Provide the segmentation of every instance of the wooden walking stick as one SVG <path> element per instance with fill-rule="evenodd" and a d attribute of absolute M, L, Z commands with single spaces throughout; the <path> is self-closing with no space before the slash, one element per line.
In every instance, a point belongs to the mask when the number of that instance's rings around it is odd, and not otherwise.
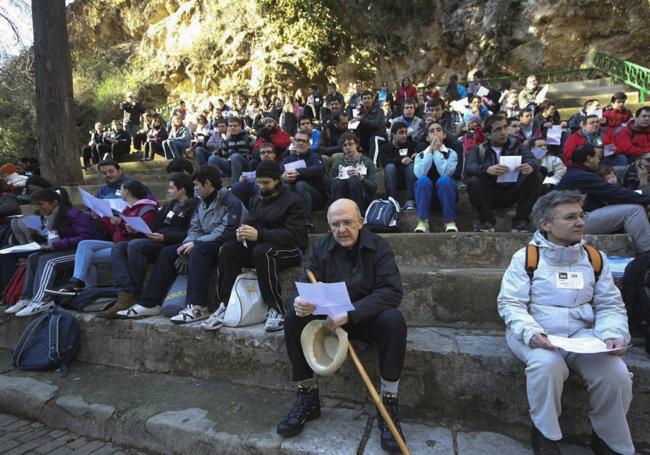
<path fill-rule="evenodd" d="M 402 455 L 412 455 L 406 444 L 402 436 L 399 432 L 389 413 L 385 407 L 381 399 L 367 373 L 365 368 L 356 353 L 351 343 L 348 341 L 348 351 L 374 402 L 388 426 L 391 433 L 395 439 L 401 451 Z M 313 283 L 317 282 L 315 275 L 307 268 L 306 273 L 310 281 Z"/>

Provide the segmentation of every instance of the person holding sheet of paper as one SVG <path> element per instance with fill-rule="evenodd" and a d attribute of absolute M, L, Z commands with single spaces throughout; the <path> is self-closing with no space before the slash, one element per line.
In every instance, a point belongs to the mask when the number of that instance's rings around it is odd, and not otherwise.
<path fill-rule="evenodd" d="M 561 454 L 557 442 L 563 438 L 558 419 L 561 412 L 561 401 L 563 385 L 571 369 L 581 375 L 587 383 L 590 395 L 589 417 L 593 427 L 592 448 L 596 454 L 620 454 L 631 455 L 635 452 L 626 418 L 632 395 L 631 375 L 621 357 L 630 341 L 627 313 L 619 290 L 614 283 L 609 265 L 604 253 L 593 250 L 591 254 L 599 254 L 602 265 L 598 274 L 583 243 L 585 228 L 585 215 L 582 208 L 583 196 L 574 191 L 554 191 L 538 199 L 533 209 L 533 218 L 537 228 L 531 243 L 537 252 L 537 267 L 532 266 L 527 253 L 531 249 L 524 248 L 515 253 L 503 277 L 498 298 L 498 310 L 506 325 L 506 340 L 513 353 L 526 365 L 527 391 L 532 423 L 532 446 L 536 454 Z M 604 342 L 608 348 L 619 350 L 595 354 L 579 354 L 557 349 L 549 339 L 549 335 L 571 338 L 596 338 Z"/>
<path fill-rule="evenodd" d="M 111 240 L 86 240 L 79 243 L 74 260 L 74 271 L 71 280 L 58 288 L 47 289 L 47 292 L 56 295 L 76 295 L 83 287 L 94 285 L 97 279 L 94 265 L 100 263 L 110 263 L 112 248 L 118 243 L 145 236 L 131 228 L 118 215 L 109 217 L 99 217 L 98 221 L 102 224 L 109 235 Z M 158 207 L 158 203 L 147 198 L 146 188 L 140 183 L 134 180 L 128 180 L 122 186 L 121 191 L 122 199 L 129 205 L 121 214 L 127 217 L 139 217 L 150 226 L 155 222 Z M 112 308 L 99 315 L 103 316 L 113 315 Z"/>
<path fill-rule="evenodd" d="M 327 216 L 331 232 L 317 241 L 310 252 L 307 267 L 320 282 L 345 282 L 354 310 L 327 319 L 327 326 L 332 330 L 341 327 L 347 331 L 350 339 L 376 343 L 379 357 L 382 400 L 399 430 L 398 405 L 398 388 L 405 354 L 407 329 L 403 314 L 398 310 L 403 294 L 401 279 L 391 247 L 385 239 L 364 228 L 361 212 L 354 201 L 347 199 L 339 199 L 330 206 Z M 305 421 L 317 418 L 320 414 L 320 404 L 317 381 L 303 354 L 300 338 L 303 329 L 314 317 L 315 305 L 297 296 L 285 319 L 285 342 L 292 369 L 292 379 L 298 386 L 298 398 L 288 415 L 278 424 L 277 433 L 285 437 L 295 436 L 302 431 Z M 397 445 L 380 414 L 378 424 L 382 449 L 395 453 Z M 300 282 L 310 282 L 304 273 Z"/>
<path fill-rule="evenodd" d="M 33 236 L 42 244 L 40 251 L 29 254 L 22 295 L 16 304 L 8 308 L 5 312 L 19 316 L 30 316 L 46 310 L 53 306 L 53 300 L 43 291 L 53 284 L 57 276 L 57 264 L 68 263 L 74 260 L 75 249 L 81 241 L 95 238 L 97 234 L 93 231 L 88 215 L 70 206 L 69 201 L 62 189 L 46 188 L 37 191 L 32 194 L 32 202 L 38 206 L 39 214 L 44 217 L 44 229 L 46 237 Z M 17 255 L 8 254 L 0 256 L 0 268 L 2 272 L 2 287 L 6 286 L 17 267 Z"/>
<path fill-rule="evenodd" d="M 190 222 L 199 201 L 193 197 L 194 192 L 192 177 L 186 174 L 174 173 L 169 176 L 168 200 L 157 213 L 156 219 L 151 226 L 152 233 L 145 234 L 145 238 L 138 238 L 117 243 L 111 250 L 111 266 L 117 291 L 117 306 L 130 308 L 137 303 L 137 298 L 141 294 L 147 271 L 148 264 L 156 261 L 162 249 L 170 245 L 178 248 L 187 234 Z"/>
<path fill-rule="evenodd" d="M 629 162 L 625 155 L 619 154 L 613 141 L 612 132 L 605 128 L 601 128 L 599 116 L 591 114 L 585 117 L 579 130 L 570 135 L 564 143 L 563 156 L 564 163 L 568 166 L 572 158 L 573 152 L 579 147 L 586 144 L 592 145 L 604 151 L 607 150 L 602 159 L 602 164 L 614 166 L 626 166 Z"/>
<path fill-rule="evenodd" d="M 475 229 L 480 232 L 493 232 L 496 220 L 493 212 L 494 208 L 504 208 L 517 204 L 517 209 L 512 224 L 512 232 L 531 232 L 532 228 L 529 222 L 530 212 L 542 189 L 542 177 L 539 171 L 539 163 L 528 147 L 509 137 L 507 121 L 501 117 L 494 115 L 487 118 L 484 124 L 484 132 L 488 141 L 473 148 L 467 157 L 465 168 L 465 178 L 471 203 L 479 213 L 479 222 Z M 519 157 L 521 164 L 512 169 L 501 163 L 501 157 Z M 499 183 L 498 178 L 512 171 L 519 172 L 516 181 L 511 183 Z"/>
<path fill-rule="evenodd" d="M 282 161 L 284 168 L 281 181 L 292 191 L 300 196 L 309 217 L 308 228 L 310 232 L 315 232 L 312 217 L 312 212 L 323 208 L 327 202 L 327 194 L 324 182 L 325 167 L 319 154 L 310 149 L 310 135 L 308 130 L 299 129 L 296 133 L 293 142 L 293 150 L 287 150 L 284 155 Z M 299 167 L 291 167 L 292 163 L 300 163 Z"/>
<path fill-rule="evenodd" d="M 359 151 L 360 141 L 358 137 L 352 132 L 346 132 L 340 136 L 339 143 L 343 150 L 344 155 L 333 162 L 330 171 L 332 200 L 343 198 L 353 199 L 364 212 L 368 204 L 377 189 L 376 177 L 377 173 L 376 167 L 372 160 Z"/>

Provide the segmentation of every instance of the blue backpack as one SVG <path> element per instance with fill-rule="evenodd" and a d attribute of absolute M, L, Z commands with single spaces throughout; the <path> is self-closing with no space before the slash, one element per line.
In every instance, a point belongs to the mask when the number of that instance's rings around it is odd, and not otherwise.
<path fill-rule="evenodd" d="M 68 366 L 74 358 L 79 349 L 80 325 L 76 318 L 69 313 L 53 309 L 31 322 L 21 335 L 13 351 L 12 363 L 14 368 L 25 370 L 44 370 L 60 368 L 64 378 L 68 373 Z"/>
<path fill-rule="evenodd" d="M 399 224 L 400 206 L 398 202 L 390 196 L 385 200 L 381 199 L 373 200 L 367 208 L 364 219 L 364 223 L 372 232 L 379 233 L 386 233 L 399 232 Z"/>

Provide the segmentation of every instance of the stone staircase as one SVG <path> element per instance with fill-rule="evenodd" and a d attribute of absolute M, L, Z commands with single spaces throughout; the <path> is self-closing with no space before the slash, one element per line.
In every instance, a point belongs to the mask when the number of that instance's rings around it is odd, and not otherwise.
<path fill-rule="evenodd" d="M 274 433 L 275 426 L 294 400 L 282 334 L 266 334 L 261 325 L 206 333 L 197 325 L 175 326 L 162 316 L 135 321 L 102 320 L 89 313 L 77 313 L 82 329 L 82 347 L 67 379 L 51 372 L 37 373 L 13 372 L 0 376 L 0 410 L 88 436 L 156 453 L 311 454 L 380 454 L 372 403 L 352 363 L 347 361 L 335 376 L 320 380 L 324 408 L 322 418 L 307 425 L 302 436 L 285 440 Z M 510 234 L 509 211 L 499 212 L 497 233 L 413 234 L 415 212 L 402 213 L 402 233 L 385 235 L 395 252 L 405 291 L 401 306 L 409 327 L 406 362 L 399 391 L 407 440 L 413 454 L 530 454 L 524 367 L 508 350 L 496 306 L 501 277 L 513 253 L 529 242 L 528 234 Z M 628 415 L 638 452 L 650 454 L 650 360 L 641 347 L 632 347 L 624 358 L 634 376 L 634 398 Z M 572 373 L 564 392 L 562 423 L 565 434 L 564 454 L 589 453 L 588 398 L 584 382 Z M 166 161 L 123 163 L 126 174 L 145 183 L 161 201 L 167 196 Z M 6 366 L 11 348 L 29 320 L 1 315 L 0 320 L 0 356 Z M 603 81 L 586 81 L 584 87 L 556 84 L 552 91 L 567 100 L 564 109 L 577 110 L 572 92 L 609 94 L 615 90 Z M 589 236 L 588 241 L 610 255 L 629 256 L 634 254 L 627 235 Z M 464 191 L 459 192 L 458 223 L 462 231 L 469 231 L 476 216 Z M 378 374 L 375 348 L 359 344 L 356 349 L 374 381 Z M 282 283 L 285 305 L 293 300 L 299 267 L 283 273 Z M 318 234 L 309 236 L 312 243 L 326 231 L 325 212 L 314 214 Z M 85 175 L 89 192 L 102 182 L 93 169 Z M 69 188 L 74 205 L 82 204 L 77 190 Z M 430 226 L 438 231 L 443 223 L 435 213 Z"/>

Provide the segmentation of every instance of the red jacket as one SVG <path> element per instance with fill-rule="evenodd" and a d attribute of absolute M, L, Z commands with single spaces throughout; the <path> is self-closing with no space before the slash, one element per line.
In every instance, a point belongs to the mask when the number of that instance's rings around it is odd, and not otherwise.
<path fill-rule="evenodd" d="M 564 145 L 563 154 L 563 159 L 564 163 L 568 166 L 572 155 L 575 150 L 586 143 L 586 141 L 582 131 L 582 128 L 569 136 L 566 141 Z M 602 141 L 603 145 L 607 145 L 613 143 L 612 132 L 611 128 L 604 129 L 606 130 L 601 129 Z M 617 147 L 617 154 L 620 153 Z"/>
<path fill-rule="evenodd" d="M 134 205 L 123 210 L 122 215 L 131 217 L 138 216 L 144 220 L 150 227 L 155 223 L 157 216 L 158 203 L 155 201 L 147 199 L 143 199 L 136 202 Z M 127 232 L 125 225 L 123 221 L 117 225 L 113 225 L 108 217 L 102 217 L 99 220 L 111 235 L 113 242 L 127 241 L 142 235 L 138 233 L 131 234 Z M 145 207 L 152 207 L 148 211 Z"/>
<path fill-rule="evenodd" d="M 473 131 L 465 134 L 461 137 L 461 142 L 463 146 L 464 151 L 464 155 L 467 156 L 474 146 L 484 143 L 485 137 L 481 126 L 476 126 Z"/>
<path fill-rule="evenodd" d="M 638 156 L 646 153 L 650 153 L 650 128 L 641 129 L 636 127 L 633 120 L 627 124 L 627 127 L 620 127 L 614 133 L 614 142 L 616 146 L 617 152 L 630 156 Z"/>
<path fill-rule="evenodd" d="M 404 87 L 399 87 L 397 91 L 396 98 L 396 102 L 398 104 L 407 99 L 414 98 L 414 100 L 417 96 L 417 90 L 415 86 L 411 85 Z"/>
<path fill-rule="evenodd" d="M 291 143 L 290 135 L 284 130 L 279 127 L 274 130 L 270 137 L 270 142 L 275 146 L 276 150 L 276 154 L 279 158 Z M 257 152 L 262 144 L 268 140 L 260 136 L 256 141 L 253 146 L 253 151 Z"/>
<path fill-rule="evenodd" d="M 628 122 L 632 117 L 632 113 L 628 109 L 624 108 L 620 111 L 613 109 L 609 109 L 603 113 L 603 117 L 607 119 L 607 127 L 612 128 L 616 128 L 622 124 Z"/>

